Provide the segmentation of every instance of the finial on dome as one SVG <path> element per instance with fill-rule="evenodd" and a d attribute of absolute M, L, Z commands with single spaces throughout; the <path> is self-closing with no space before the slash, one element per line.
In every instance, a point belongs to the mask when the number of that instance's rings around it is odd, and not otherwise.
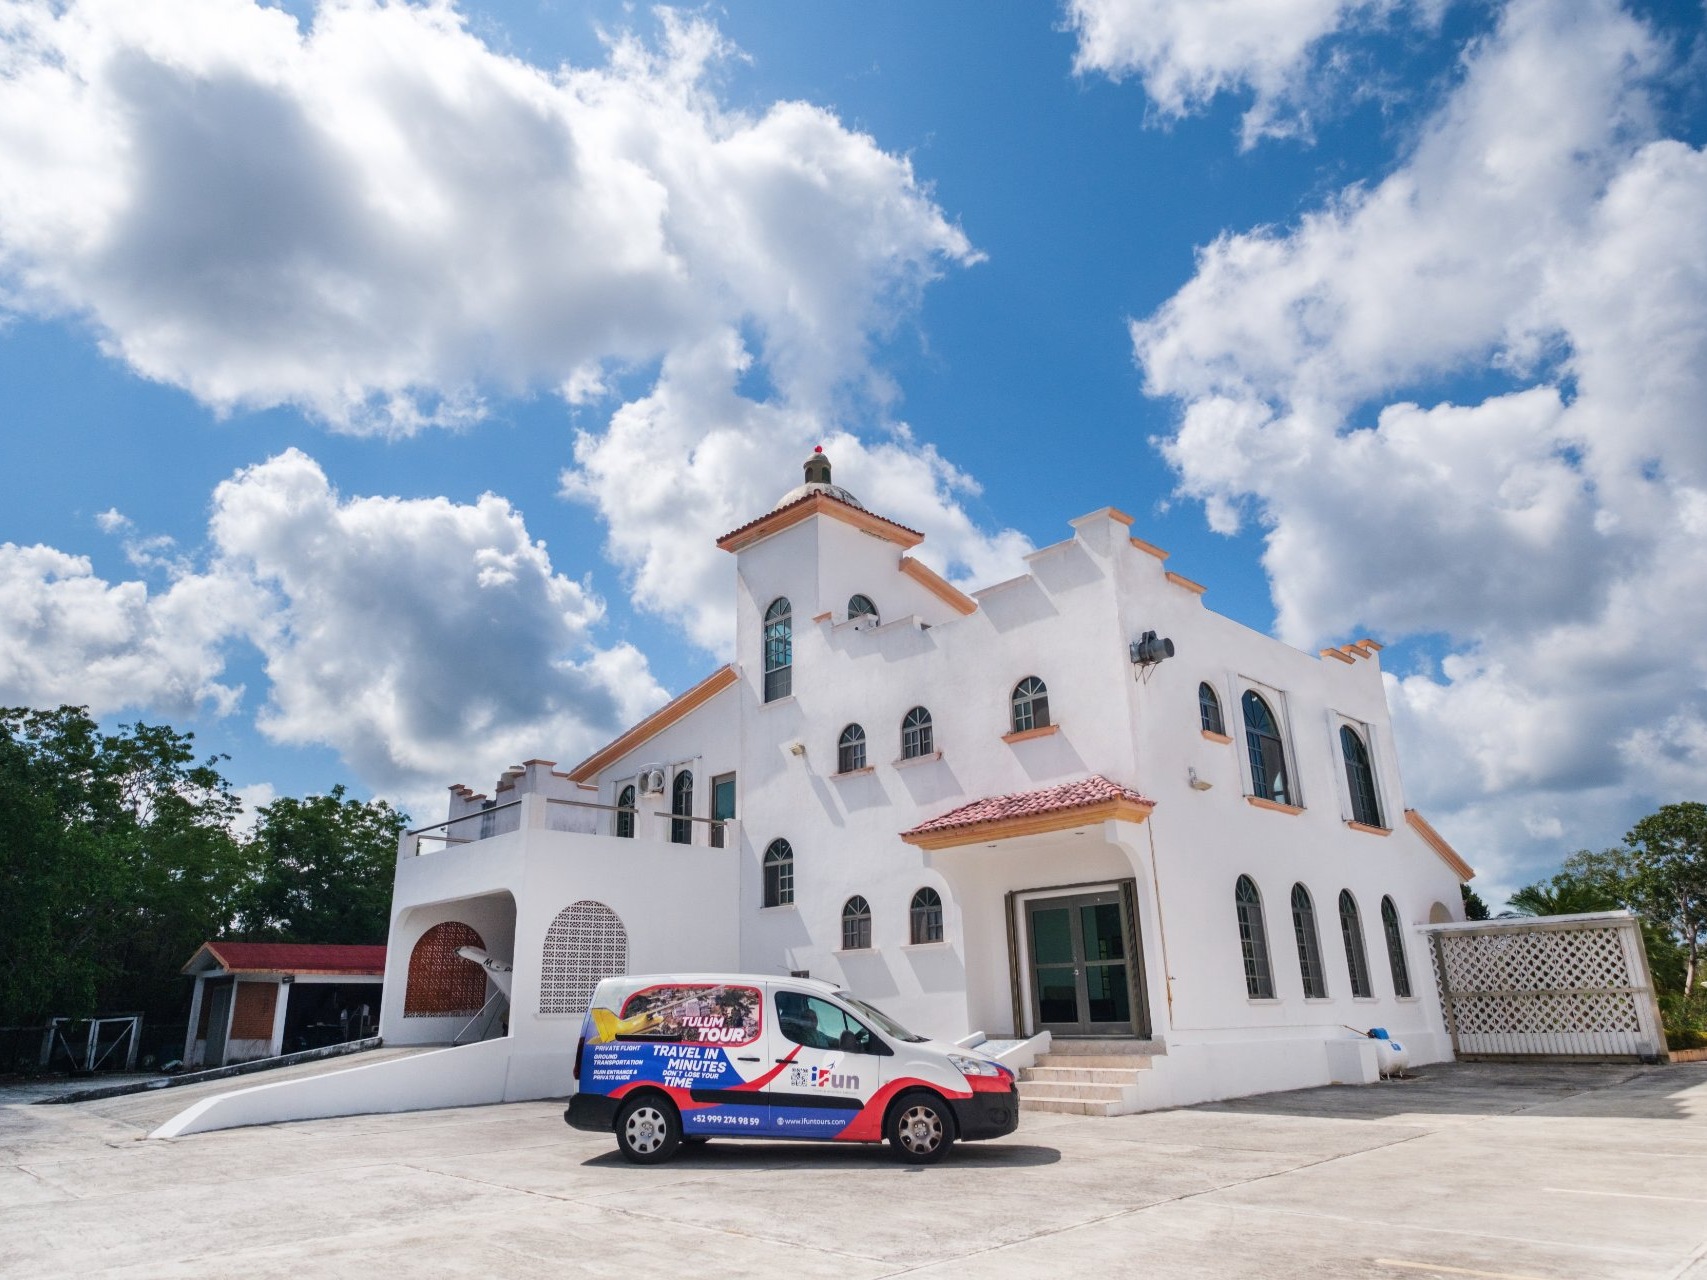
<path fill-rule="evenodd" d="M 804 483 L 791 490 L 781 498 L 776 505 L 780 508 L 815 493 L 823 494 L 854 507 L 863 509 L 863 504 L 853 495 L 832 482 L 831 464 L 821 445 L 817 445 L 804 463 Z"/>
<path fill-rule="evenodd" d="M 820 444 L 816 447 L 804 464 L 804 478 L 806 484 L 831 484 L 831 465 Z"/>

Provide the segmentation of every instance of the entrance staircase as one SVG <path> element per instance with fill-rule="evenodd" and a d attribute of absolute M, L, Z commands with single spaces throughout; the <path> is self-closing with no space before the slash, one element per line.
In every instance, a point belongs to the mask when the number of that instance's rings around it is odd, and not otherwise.
<path fill-rule="evenodd" d="M 1139 1085 L 1143 1074 L 1151 1068 L 1153 1057 L 1167 1053 L 1162 1041 L 1137 1040 L 1053 1039 L 1049 1050 L 1038 1058 L 1035 1065 L 1020 1069 L 1020 1110 L 1104 1116 L 1126 1114 L 1139 1110 Z"/>

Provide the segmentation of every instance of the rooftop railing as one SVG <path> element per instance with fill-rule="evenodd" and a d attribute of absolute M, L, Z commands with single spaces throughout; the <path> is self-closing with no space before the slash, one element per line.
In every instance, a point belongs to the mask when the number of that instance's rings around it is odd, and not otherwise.
<path fill-rule="evenodd" d="M 617 818 L 600 821 L 599 814 L 631 815 L 631 833 L 642 838 L 664 839 L 677 844 L 722 848 L 733 841 L 735 820 L 702 817 L 530 794 L 507 802 L 405 832 L 400 849 L 402 856 L 418 856 L 516 831 L 528 827 L 570 833 L 616 836 Z M 658 821 L 668 825 L 655 837 L 647 828 Z M 437 842 L 434 848 L 423 848 L 422 841 Z"/>

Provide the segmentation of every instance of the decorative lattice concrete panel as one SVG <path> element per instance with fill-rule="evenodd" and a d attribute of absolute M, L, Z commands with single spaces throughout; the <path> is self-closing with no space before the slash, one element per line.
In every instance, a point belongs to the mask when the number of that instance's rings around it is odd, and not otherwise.
<path fill-rule="evenodd" d="M 480 1012 L 486 1000 L 487 978 L 484 968 L 458 955 L 458 948 L 466 946 L 485 949 L 484 941 L 475 929 L 463 922 L 447 921 L 430 927 L 416 943 L 410 959 L 404 1010 L 404 1017 L 470 1017 Z"/>
<path fill-rule="evenodd" d="M 577 1013 L 588 1008 L 594 989 L 602 979 L 628 972 L 628 939 L 624 925 L 616 913 L 603 903 L 582 899 L 559 912 L 546 932 L 541 973 L 540 1013 Z"/>
<path fill-rule="evenodd" d="M 1653 993 L 1636 921 L 1623 912 L 1592 916 L 1496 921 L 1431 930 L 1437 984 L 1456 1052 L 1462 1056 L 1648 1056 L 1664 1051 L 1655 1016 Z"/>

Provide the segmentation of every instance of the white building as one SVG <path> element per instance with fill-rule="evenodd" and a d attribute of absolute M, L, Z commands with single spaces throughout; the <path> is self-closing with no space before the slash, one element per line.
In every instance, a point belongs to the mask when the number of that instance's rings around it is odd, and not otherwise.
<path fill-rule="evenodd" d="M 381 1034 L 388 1043 L 441 1043 L 500 1032 L 487 975 L 457 952 L 475 946 L 514 966 L 506 1035 L 433 1057 L 464 1064 L 410 1105 L 562 1095 L 589 991 L 608 972 L 736 970 L 834 979 L 936 1038 L 1095 1040 L 1100 1048 L 1142 1050 L 1118 1111 L 1376 1076 L 1374 1046 L 1345 1029 L 1385 1026 L 1419 1064 L 1451 1056 L 1419 924 L 1460 918 L 1466 865 L 1405 803 L 1374 641 L 1307 655 L 1205 608 L 1203 587 L 1166 568 L 1167 553 L 1132 535 L 1132 518 L 1108 507 L 1071 521 L 1072 537 L 1027 556 L 1029 573 L 966 596 L 909 554 L 923 537 L 862 507 L 815 453 L 802 486 L 718 543 L 737 558 L 737 658 L 566 773 L 538 759 L 507 772 L 490 797 L 453 787 L 449 822 L 404 839 L 398 862 Z"/>

